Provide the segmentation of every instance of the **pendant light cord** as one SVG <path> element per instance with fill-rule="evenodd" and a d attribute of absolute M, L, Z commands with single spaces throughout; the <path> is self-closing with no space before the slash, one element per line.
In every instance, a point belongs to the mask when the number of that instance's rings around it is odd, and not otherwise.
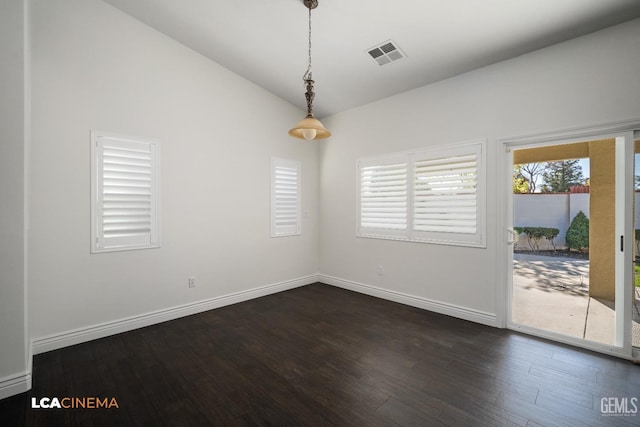
<path fill-rule="evenodd" d="M 307 70 L 303 76 L 303 81 L 312 80 L 312 29 L 311 12 L 312 8 L 310 6 L 308 9 L 308 66 Z"/>

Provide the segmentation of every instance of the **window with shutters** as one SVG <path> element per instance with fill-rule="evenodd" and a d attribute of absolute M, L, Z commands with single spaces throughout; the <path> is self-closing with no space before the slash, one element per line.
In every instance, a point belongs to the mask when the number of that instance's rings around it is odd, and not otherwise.
<path fill-rule="evenodd" d="M 363 236 L 374 237 L 402 238 L 406 236 L 408 228 L 407 211 L 407 181 L 408 166 L 406 159 L 390 157 L 386 159 L 363 161 L 359 162 L 359 219 L 358 234 Z"/>
<path fill-rule="evenodd" d="M 438 149 L 416 153 L 411 156 L 412 180 L 412 240 L 447 244 L 485 247 L 484 220 L 484 175 L 483 142 L 477 142 L 456 147 Z"/>
<path fill-rule="evenodd" d="M 296 235 L 301 235 L 301 169 L 299 161 L 283 159 L 271 158 L 271 236 L 274 237 Z"/>
<path fill-rule="evenodd" d="M 91 132 L 92 165 L 91 170 L 91 194 L 92 202 L 91 253 L 160 247 L 159 220 L 159 147 L 157 142 L 98 132 Z"/>
<path fill-rule="evenodd" d="M 461 145 L 395 154 L 380 158 L 358 161 L 358 236 L 396 239 L 421 242 L 480 247 L 486 247 L 485 224 L 485 141 L 478 141 Z"/>

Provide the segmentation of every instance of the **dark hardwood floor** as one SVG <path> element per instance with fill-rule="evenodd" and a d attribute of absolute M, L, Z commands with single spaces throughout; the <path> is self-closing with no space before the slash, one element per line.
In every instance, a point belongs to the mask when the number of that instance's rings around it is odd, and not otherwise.
<path fill-rule="evenodd" d="M 95 426 L 423 426 L 640 426 L 640 415 L 604 416 L 601 411 L 601 398 L 627 398 L 627 411 L 634 410 L 630 398 L 640 398 L 640 367 L 626 361 L 440 315 L 321 284 L 316 284 L 35 356 L 32 391 L 0 401 L 0 426 L 49 426 L 62 425 Z M 116 398 L 119 409 L 31 409 L 31 397 L 79 397 Z"/>

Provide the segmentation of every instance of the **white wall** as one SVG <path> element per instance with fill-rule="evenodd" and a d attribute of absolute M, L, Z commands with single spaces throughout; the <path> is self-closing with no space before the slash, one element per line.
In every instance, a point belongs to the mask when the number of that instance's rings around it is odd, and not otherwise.
<path fill-rule="evenodd" d="M 559 234 L 555 240 L 556 248 L 564 246 L 566 242 L 565 237 L 571 222 L 581 210 L 589 218 L 589 193 L 525 193 L 513 195 L 513 217 L 515 226 L 550 227 L 559 229 Z M 515 246 L 519 249 L 530 249 L 527 238 L 523 234 Z M 554 249 L 550 243 L 543 239 L 540 243 L 540 249 Z"/>
<path fill-rule="evenodd" d="M 289 138 L 286 130 L 303 116 L 304 112 L 104 3 L 96 0 L 33 1 L 32 26 L 33 124 L 30 191 L 31 221 L 29 263 L 30 284 L 29 299 L 33 337 L 38 351 L 86 339 L 81 329 L 299 278 L 303 281 L 318 272 L 318 174 L 316 145 Z M 90 255 L 90 133 L 92 129 L 157 139 L 161 145 L 161 203 L 162 247 L 158 249 L 97 254 Z M 303 221 L 301 237 L 270 238 L 269 215 L 270 156 L 298 159 L 302 162 L 302 204 L 307 216 Z M 197 277 L 197 287 L 189 290 L 186 279 L 190 274 Z M 76 330 L 75 338 L 64 334 Z"/>
<path fill-rule="evenodd" d="M 558 194 L 513 194 L 513 220 L 515 226 L 546 227 L 558 228 L 560 232 L 558 236 L 555 240 L 558 246 L 564 245 L 566 232 L 569 226 L 570 197 L 570 193 Z M 521 249 L 530 249 L 525 235 L 521 235 L 515 247 Z M 551 248 L 550 243 L 548 246 L 544 240 L 543 248 Z M 589 194 L 584 193 L 588 200 Z"/>
<path fill-rule="evenodd" d="M 560 229 L 559 236 L 555 239 L 556 248 L 566 245 L 566 232 L 575 216 L 582 211 L 589 218 L 590 214 L 589 193 L 526 193 L 513 195 L 514 226 L 527 226 L 554 227 Z M 519 249 L 530 249 L 526 235 L 521 235 L 515 247 Z M 635 216 L 634 229 L 640 229 L 640 209 L 635 208 Z M 540 249 L 553 249 L 552 245 L 543 238 L 540 243 Z M 640 191 L 635 191 L 635 207 L 640 206 Z"/>
<path fill-rule="evenodd" d="M 328 280 L 375 294 L 438 306 L 447 312 L 457 311 L 457 315 L 478 320 L 478 314 L 496 315 L 496 284 L 501 273 L 497 273 L 497 198 L 499 158 L 497 139 L 599 124 L 638 117 L 640 110 L 640 51 L 640 20 L 628 23 L 386 99 L 326 118 L 324 123 L 335 135 L 321 145 L 321 226 L 320 270 Z M 413 148 L 446 145 L 479 138 L 488 138 L 487 249 L 480 249 L 356 238 L 356 159 Z M 377 275 L 378 265 L 383 265 L 384 275 Z"/>
<path fill-rule="evenodd" d="M 581 210 L 589 219 L 590 215 L 590 198 L 589 193 L 571 193 L 569 201 L 568 226 L 571 222 Z"/>
<path fill-rule="evenodd" d="M 0 2 L 0 74 L 0 148 L 0 398 L 27 390 L 30 384 L 28 353 L 26 342 L 27 332 L 25 291 L 26 287 L 25 266 L 25 144 L 27 136 L 25 130 L 25 77 L 26 73 L 25 52 L 25 10 L 22 0 L 9 0 Z"/>
<path fill-rule="evenodd" d="M 639 20 L 324 119 L 335 136 L 320 145 L 319 166 L 317 145 L 291 140 L 285 131 L 303 112 L 98 0 L 33 0 L 29 35 L 32 39 L 32 125 L 25 133 L 22 86 L 20 0 L 2 3 L 0 22 L 2 58 L 17 58 L 16 62 L 2 60 L 2 113 L 3 123 L 0 161 L 2 208 L 1 235 L 0 342 L 0 378 L 26 370 L 24 289 L 24 209 L 22 201 L 26 193 L 31 214 L 28 241 L 28 301 L 31 338 L 44 344 L 63 345 L 71 333 L 78 341 L 91 337 L 82 330 L 182 305 L 196 303 L 274 283 L 301 283 L 319 270 L 339 284 L 354 283 L 376 286 L 387 296 L 407 295 L 487 321 L 496 312 L 497 194 L 497 138 L 588 125 L 636 117 L 640 108 L 640 53 L 635 45 L 640 36 Z M 412 148 L 450 144 L 477 138 L 488 138 L 488 249 L 478 249 L 355 238 L 355 159 Z M 162 249 L 90 255 L 89 250 L 89 131 L 93 129 L 158 139 L 162 145 Z M 303 161 L 303 236 L 269 239 L 269 160 L 272 155 Z M 29 129 L 33 140 L 26 167 L 22 162 Z M 187 288 L 187 275 L 196 275 L 198 287 Z M 385 275 L 376 274 L 381 265 Z"/>

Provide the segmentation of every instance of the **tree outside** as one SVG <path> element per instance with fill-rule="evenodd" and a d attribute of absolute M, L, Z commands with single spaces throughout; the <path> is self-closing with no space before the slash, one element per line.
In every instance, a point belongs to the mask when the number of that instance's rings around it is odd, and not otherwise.
<path fill-rule="evenodd" d="M 572 186 L 589 186 L 589 178 L 585 179 L 583 173 L 580 163 L 580 159 L 570 159 L 572 160 L 556 161 L 541 163 L 531 163 L 514 165 L 513 182 L 513 193 L 562 192 L 569 192 Z M 640 177 L 636 178 L 636 186 L 640 189 Z"/>
<path fill-rule="evenodd" d="M 528 180 L 523 176 L 522 171 L 522 165 L 514 165 L 513 180 L 513 194 L 524 193 L 529 193 L 530 186 Z"/>
<path fill-rule="evenodd" d="M 527 180 L 528 184 L 528 193 L 535 193 L 537 189 L 538 180 L 543 173 L 545 168 L 543 163 L 529 163 L 521 165 L 521 170 L 522 176 Z"/>
<path fill-rule="evenodd" d="M 538 183 L 541 176 L 545 169 L 545 165 L 542 163 L 529 163 L 525 164 L 514 165 L 513 184 L 513 193 L 535 193 L 538 187 Z"/>
<path fill-rule="evenodd" d="M 586 182 L 582 173 L 582 169 L 579 163 L 579 158 L 570 160 L 547 162 L 542 177 L 543 179 L 542 192 L 569 192 L 571 186 L 582 185 Z"/>
<path fill-rule="evenodd" d="M 574 250 L 583 251 L 589 249 L 589 220 L 583 212 L 579 211 L 577 215 L 574 217 L 566 234 L 566 243 L 569 250 L 574 249 Z"/>

